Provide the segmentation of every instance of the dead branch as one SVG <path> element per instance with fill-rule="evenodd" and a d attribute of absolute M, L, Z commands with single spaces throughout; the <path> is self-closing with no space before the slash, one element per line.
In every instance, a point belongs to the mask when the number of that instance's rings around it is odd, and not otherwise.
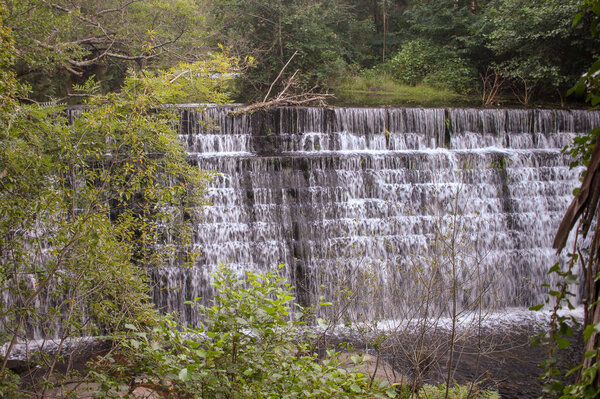
<path fill-rule="evenodd" d="M 269 101 L 254 103 L 244 107 L 233 110 L 230 114 L 233 115 L 237 115 L 254 112 L 254 111 L 276 107 L 289 106 L 300 106 L 310 104 L 321 106 L 325 106 L 328 98 L 335 97 L 331 94 L 327 93 L 316 94 L 306 93 L 307 94 L 290 97 L 276 98 Z"/>
<path fill-rule="evenodd" d="M 263 102 L 266 102 L 270 94 L 272 89 L 275 84 L 279 79 L 284 71 L 292 60 L 298 53 L 297 49 L 282 68 L 279 73 L 275 79 L 271 84 L 270 87 L 263 100 Z"/>
<path fill-rule="evenodd" d="M 288 93 L 290 89 L 296 86 L 296 76 L 300 70 L 296 70 L 287 80 L 283 88 L 275 98 L 268 99 L 275 84 L 280 78 L 286 68 L 298 52 L 296 50 L 280 71 L 275 79 L 271 84 L 269 89 L 262 102 L 257 102 L 234 110 L 229 113 L 232 115 L 238 115 L 252 112 L 263 109 L 286 106 L 301 106 L 309 104 L 320 106 L 325 106 L 327 98 L 333 98 L 334 94 L 314 92 L 315 88 L 307 91 L 303 91 L 298 94 Z"/>
<path fill-rule="evenodd" d="M 276 98 L 277 99 L 281 99 L 290 87 L 295 81 L 295 77 L 299 71 L 300 70 L 296 70 L 292 76 L 288 79 L 288 81 L 283 89 L 278 95 Z"/>

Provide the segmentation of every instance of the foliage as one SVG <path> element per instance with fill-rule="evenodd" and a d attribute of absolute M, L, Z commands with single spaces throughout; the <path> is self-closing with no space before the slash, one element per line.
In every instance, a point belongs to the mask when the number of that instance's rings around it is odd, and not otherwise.
<path fill-rule="evenodd" d="M 476 399 L 500 399 L 500 395 L 497 391 L 489 390 L 483 390 L 476 387 L 471 387 L 467 385 L 460 385 L 456 384 L 450 388 L 448 394 L 446 391 L 446 384 L 433 385 L 429 384 L 425 384 L 413 398 L 418 399 L 440 399 L 444 398 L 461 399 L 467 399 L 471 398 Z"/>
<path fill-rule="evenodd" d="M 545 337 L 549 343 L 548 358 L 544 364 L 545 371 L 543 376 L 545 383 L 543 395 L 547 397 L 559 397 L 564 399 L 587 398 L 596 398 L 600 393 L 600 359 L 598 335 L 600 329 L 599 310 L 600 300 L 598 286 L 600 271 L 598 260 L 598 247 L 599 237 L 596 230 L 590 243 L 585 240 L 593 218 L 594 223 L 598 223 L 596 211 L 598 198 L 592 194 L 591 200 L 581 195 L 590 190 L 590 179 L 597 173 L 598 163 L 598 136 L 600 128 L 595 128 L 586 136 L 576 139 L 573 145 L 564 149 L 575 159 L 571 166 L 578 166 L 580 161 L 587 167 L 581 188 L 575 191 L 576 196 L 565 215 L 554 242 L 554 247 L 561 252 L 571 229 L 575 230 L 573 247 L 568 255 L 569 259 L 567 271 L 562 271 L 557 263 L 550 269 L 549 273 L 556 273 L 562 278 L 558 287 L 549 291 L 550 296 L 554 297 L 554 306 L 551 316 L 550 328 Z M 578 377 L 575 383 L 566 386 L 558 377 L 562 374 L 556 359 L 557 351 L 571 345 L 568 338 L 574 334 L 571 326 L 576 320 L 570 320 L 558 312 L 563 305 L 573 308 L 569 298 L 574 295 L 568 286 L 578 284 L 578 278 L 573 273 L 576 263 L 580 263 L 585 277 L 584 322 L 583 338 L 584 342 L 584 356 L 581 362 L 568 372 L 566 376 L 577 373 Z M 600 87 L 597 74 L 600 67 L 600 61 L 596 61 L 571 89 L 571 93 L 585 94 L 588 101 L 594 106 L 600 103 Z M 587 0 L 581 3 L 581 10 L 575 17 L 574 24 L 577 25 L 585 17 L 589 17 L 592 35 L 597 35 L 597 26 L 600 19 L 600 0 Z M 578 212 L 583 212 L 583 216 L 576 227 L 575 222 L 580 218 L 581 214 L 573 210 L 575 206 L 584 208 Z M 534 308 L 540 309 L 541 305 Z"/>
<path fill-rule="evenodd" d="M 127 360 L 118 364 L 110 361 L 112 357 L 103 358 L 94 370 L 103 370 L 104 365 L 116 365 L 102 373 L 95 371 L 96 377 L 103 382 L 104 396 L 119 397 L 119 388 L 131 381 L 130 392 L 137 386 L 151 387 L 156 392 L 165 390 L 178 397 L 227 398 L 396 398 L 396 391 L 387 383 L 370 384 L 368 376 L 341 368 L 333 351 L 329 351 L 325 359 L 319 360 L 306 343 L 306 336 L 299 321 L 303 314 L 294 302 L 292 291 L 282 278 L 273 273 L 259 274 L 247 271 L 245 278 L 239 277 L 230 269 L 222 268 L 214 274 L 214 285 L 218 291 L 211 307 L 190 303 L 198 309 L 204 321 L 202 327 L 194 328 L 179 325 L 168 317 L 160 321 L 159 325 L 150 330 L 128 325 L 129 333 L 123 335 L 124 351 L 111 357 L 121 356 Z"/>
<path fill-rule="evenodd" d="M 274 1 L 261 0 L 249 2 L 240 0 L 214 0 L 212 12 L 215 17 L 215 24 L 219 31 L 219 39 L 236 54 L 241 57 L 252 57 L 256 62 L 255 68 L 248 70 L 246 76 L 246 85 L 256 93 L 265 93 L 282 68 L 297 50 L 298 55 L 293 58 L 284 76 L 288 77 L 298 71 L 295 77 L 301 88 L 308 89 L 315 86 L 326 87 L 331 79 L 341 77 L 347 64 L 356 62 L 368 56 L 369 49 L 364 47 L 364 38 L 369 36 L 372 26 L 367 22 L 358 21 L 351 14 L 347 5 L 342 1 L 311 1 L 307 0 L 295 1 L 286 0 Z"/>
<path fill-rule="evenodd" d="M 437 52 L 440 48 L 435 48 L 432 43 L 424 40 L 417 40 L 406 43 L 401 49 L 392 59 L 389 63 L 390 69 L 399 80 L 404 83 L 414 85 L 421 82 L 427 75 L 435 69 L 438 63 L 438 57 Z"/>
<path fill-rule="evenodd" d="M 104 91 L 117 90 L 127 75 L 127 68 L 149 69 L 167 68 L 180 61 L 191 62 L 198 60 L 222 43 L 240 59 L 247 59 L 255 68 L 246 69 L 235 94 L 244 101 L 262 98 L 293 53 L 298 52 L 276 85 L 285 86 L 292 75 L 297 90 L 324 89 L 339 86 L 349 72 L 387 63 L 396 53 L 421 40 L 441 52 L 436 60 L 439 65 L 427 80 L 427 84 L 464 93 L 478 88 L 476 77 L 491 69 L 501 71 L 511 84 L 503 86 L 506 93 L 515 95 L 522 103 L 559 95 L 562 103 L 565 90 L 573 83 L 598 51 L 598 43 L 585 35 L 588 19 L 583 17 L 581 26 L 573 28 L 570 22 L 577 3 L 557 0 L 446 0 L 434 1 L 414 0 L 382 1 L 360 0 L 308 0 L 290 1 L 194 0 L 144 1 L 110 0 L 100 2 L 87 0 L 3 0 L 8 7 L 7 25 L 13 28 L 18 51 L 17 62 L 19 79 L 33 86 L 31 98 L 39 102 L 59 98 L 75 102 L 80 98 L 69 89 L 73 83 L 83 84 L 92 74 L 96 76 Z M 577 51 L 578 57 L 570 57 L 571 51 Z"/>
<path fill-rule="evenodd" d="M 600 103 L 600 56 L 579 79 L 574 86 L 570 89 L 569 94 L 574 94 L 585 97 L 586 101 L 593 107 L 597 107 Z M 574 158 L 576 162 L 580 160 L 585 166 L 589 165 L 591 154 L 600 134 L 600 127 L 596 127 L 588 135 L 580 137 L 574 139 L 574 144 L 565 150 Z M 600 2 L 592 0 L 586 0 L 582 9 L 575 17 L 574 23 L 578 24 L 585 19 L 586 14 L 592 14 L 590 25 L 592 35 L 598 36 L 598 24 L 600 20 Z"/>
<path fill-rule="evenodd" d="M 548 92 L 554 90 L 565 91 L 577 78 L 584 69 L 590 58 L 597 54 L 597 42 L 587 38 L 582 27 L 572 27 L 572 19 L 577 10 L 577 2 L 567 2 L 556 0 L 493 0 L 485 11 L 482 30 L 487 41 L 486 45 L 494 54 L 494 61 L 506 77 L 512 80 L 515 93 L 526 103 L 530 101 L 533 90 L 544 90 Z M 571 56 L 575 52 L 577 57 Z"/>
<path fill-rule="evenodd" d="M 583 18 L 581 26 L 572 27 L 571 20 L 577 8 L 576 2 L 567 2 L 556 0 L 498 0 L 470 1 L 442 0 L 437 2 L 413 0 L 399 2 L 378 2 L 378 10 L 371 9 L 378 35 L 382 35 L 381 17 L 376 17 L 385 3 L 390 9 L 387 35 L 389 48 L 386 54 L 410 53 L 406 49 L 416 42 L 426 43 L 433 60 L 427 63 L 436 67 L 436 71 L 426 80 L 428 85 L 442 86 L 461 92 L 478 90 L 482 93 L 485 101 L 487 87 L 481 87 L 477 75 L 484 77 L 491 70 L 502 74 L 503 85 L 499 94 L 503 98 L 511 97 L 525 104 L 540 99 L 558 99 L 564 104 L 566 90 L 574 83 L 598 52 L 598 41 L 586 35 L 588 18 Z M 370 51 L 380 52 L 381 41 L 373 42 Z M 356 12 L 364 12 L 365 6 L 360 1 Z M 414 83 L 413 75 L 404 80 Z M 577 52 L 577 57 L 571 57 L 573 51 Z M 436 51 L 440 51 L 438 57 L 434 56 Z M 381 63 L 387 65 L 388 59 Z"/>
<path fill-rule="evenodd" d="M 559 284 L 555 287 L 551 287 L 547 284 L 545 284 L 549 289 L 549 293 L 545 303 L 548 305 L 555 305 L 551 314 L 550 327 L 548 331 L 540 333 L 532 342 L 533 345 L 539 344 L 543 342 L 547 344 L 548 353 L 547 357 L 541 365 L 545 369 L 541 377 L 544 382 L 542 396 L 547 397 L 556 397 L 560 395 L 564 387 L 563 382 L 559 377 L 563 374 L 562 370 L 557 358 L 558 350 L 568 348 L 571 344 L 570 338 L 573 337 L 573 326 L 577 326 L 578 322 L 574 316 L 566 316 L 559 313 L 562 307 L 566 305 L 570 310 L 575 308 L 570 299 L 575 296 L 572 291 L 571 287 L 577 285 L 579 281 L 577 277 L 574 273 L 574 268 L 579 260 L 577 255 L 570 255 L 568 267 L 566 271 L 561 270 L 560 263 L 555 264 L 549 271 L 548 274 L 555 274 L 560 277 Z M 530 310 L 537 311 L 543 308 L 544 305 L 540 304 L 530 308 Z"/>
<path fill-rule="evenodd" d="M 429 40 L 437 45 L 453 49 L 460 55 L 464 55 L 475 49 L 481 50 L 481 39 L 471 33 L 481 14 L 480 9 L 473 9 L 472 1 L 439 0 L 435 2 L 427 1 L 412 1 L 412 6 L 403 13 L 397 22 L 397 28 L 406 41 L 421 39 Z M 487 1 L 480 2 L 479 7 L 484 7 Z"/>
<path fill-rule="evenodd" d="M 87 97 L 86 107 L 78 111 L 69 111 L 57 106 L 22 105 L 16 97 L 25 92 L 16 81 L 12 66 L 11 32 L 3 26 L 1 60 L 3 81 L 0 114 L 0 259 L 0 288 L 3 293 L 0 305 L 0 317 L 3 333 L 9 337 L 8 348 L 0 368 L 0 380 L 8 376 L 7 360 L 16 342 L 37 335 L 45 339 L 56 338 L 62 345 L 70 336 L 115 332 L 128 323 L 145 323 L 155 313 L 148 300 L 144 268 L 172 260 L 182 252 L 193 254 L 186 246 L 191 233 L 186 220 L 194 217 L 193 208 L 204 202 L 203 189 L 209 176 L 188 163 L 185 151 L 174 129 L 174 112 L 164 104 L 185 101 L 226 101 L 224 78 L 236 67 L 233 61 L 223 54 L 192 64 L 182 64 L 163 72 L 130 72 L 120 92 L 101 95 L 96 81 L 91 80 L 75 89 Z M 60 347 L 56 355 L 44 360 L 46 377 L 51 376 L 63 354 Z M 181 246 L 170 245 L 168 239 L 180 240 Z M 163 225 L 174 226 L 168 232 Z"/>
<path fill-rule="evenodd" d="M 431 107 L 446 106 L 450 103 L 464 105 L 469 104 L 467 97 L 446 89 L 439 89 L 421 84 L 414 86 L 401 84 L 387 72 L 373 68 L 365 71 L 359 75 L 350 75 L 336 85 L 334 89 L 336 93 L 336 104 L 360 104 L 366 106 L 426 106 Z"/>
<path fill-rule="evenodd" d="M 404 44 L 401 49 L 387 64 L 389 69 L 398 80 L 404 84 L 415 85 L 419 83 L 424 83 L 430 86 L 442 89 L 448 89 L 463 93 L 468 92 L 473 86 L 474 71 L 469 68 L 465 62 L 449 49 L 435 44 L 426 40 L 414 40 Z"/>
<path fill-rule="evenodd" d="M 146 68 L 152 65 L 163 68 L 172 66 L 178 61 L 195 62 L 206 53 L 202 38 L 207 36 L 204 19 L 202 3 L 195 0 L 152 0 L 138 1 L 116 0 L 95 1 L 87 0 L 4 0 L 9 12 L 4 23 L 13 29 L 18 53 L 18 73 L 35 88 L 34 97 L 42 101 L 73 94 L 68 92 L 73 82 L 82 82 L 92 75 L 96 75 L 107 89 L 117 90 L 125 77 L 128 67 Z"/>

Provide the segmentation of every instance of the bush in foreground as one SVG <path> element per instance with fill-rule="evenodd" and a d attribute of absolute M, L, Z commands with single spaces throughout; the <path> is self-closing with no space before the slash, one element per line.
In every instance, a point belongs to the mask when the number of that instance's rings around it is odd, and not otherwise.
<path fill-rule="evenodd" d="M 122 397 L 123 393 L 131 394 L 140 386 L 168 397 L 237 398 L 397 398 L 396 389 L 387 382 L 371 381 L 370 376 L 342 368 L 334 351 L 329 351 L 325 359 L 319 360 L 309 344 L 300 320 L 302 314 L 295 303 L 291 288 L 283 279 L 272 273 L 260 274 L 248 272 L 243 280 L 226 268 L 216 272 L 214 285 L 217 291 L 212 307 L 194 303 L 205 321 L 199 328 L 191 328 L 180 325 L 169 317 L 162 318 L 153 329 L 143 330 L 133 325 L 126 326 L 129 330 L 121 339 L 123 349 L 118 353 L 109 354 L 94 365 L 93 376 L 102 383 L 102 397 Z"/>

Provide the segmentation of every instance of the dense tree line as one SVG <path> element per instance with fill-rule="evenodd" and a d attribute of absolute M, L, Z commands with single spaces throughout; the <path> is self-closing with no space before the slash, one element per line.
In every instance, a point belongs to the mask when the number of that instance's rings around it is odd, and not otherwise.
<path fill-rule="evenodd" d="M 571 22 L 579 3 L 557 0 L 299 0 L 185 0 L 157 1 L 106 0 L 102 1 L 76 0 L 6 0 L 9 12 L 5 23 L 13 30 L 19 54 L 17 62 L 19 78 L 32 84 L 34 91 L 32 98 L 42 101 L 74 94 L 68 88 L 94 74 L 107 90 L 117 88 L 125 77 L 128 68 L 152 68 L 168 66 L 178 61 L 194 61 L 221 45 L 248 65 L 236 94 L 239 99 L 250 100 L 262 97 L 286 63 L 290 62 L 278 84 L 285 85 L 293 74 L 295 87 L 305 90 L 313 88 L 324 90 L 334 87 L 346 76 L 372 70 L 389 74 L 400 83 L 412 85 L 421 83 L 465 93 L 489 94 L 489 82 L 502 83 L 501 91 L 526 104 L 536 99 L 563 100 L 567 90 L 590 64 L 599 51 L 598 39 L 590 37 L 587 18 L 575 26 Z"/>

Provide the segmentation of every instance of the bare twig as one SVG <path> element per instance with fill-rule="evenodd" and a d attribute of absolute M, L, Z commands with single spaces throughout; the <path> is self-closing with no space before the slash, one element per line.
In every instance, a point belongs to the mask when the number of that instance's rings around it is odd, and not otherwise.
<path fill-rule="evenodd" d="M 269 89 L 263 100 L 263 103 L 267 102 L 267 100 L 275 84 L 279 79 L 284 71 L 290 63 L 294 57 L 298 54 L 298 51 L 296 50 L 289 59 L 280 71 L 279 73 L 275 79 L 271 84 Z"/>
<path fill-rule="evenodd" d="M 299 70 L 296 70 L 292 76 L 288 79 L 288 81 L 286 85 L 276 98 L 277 99 L 281 99 L 285 93 L 289 88 L 294 81 L 294 79 Z"/>

